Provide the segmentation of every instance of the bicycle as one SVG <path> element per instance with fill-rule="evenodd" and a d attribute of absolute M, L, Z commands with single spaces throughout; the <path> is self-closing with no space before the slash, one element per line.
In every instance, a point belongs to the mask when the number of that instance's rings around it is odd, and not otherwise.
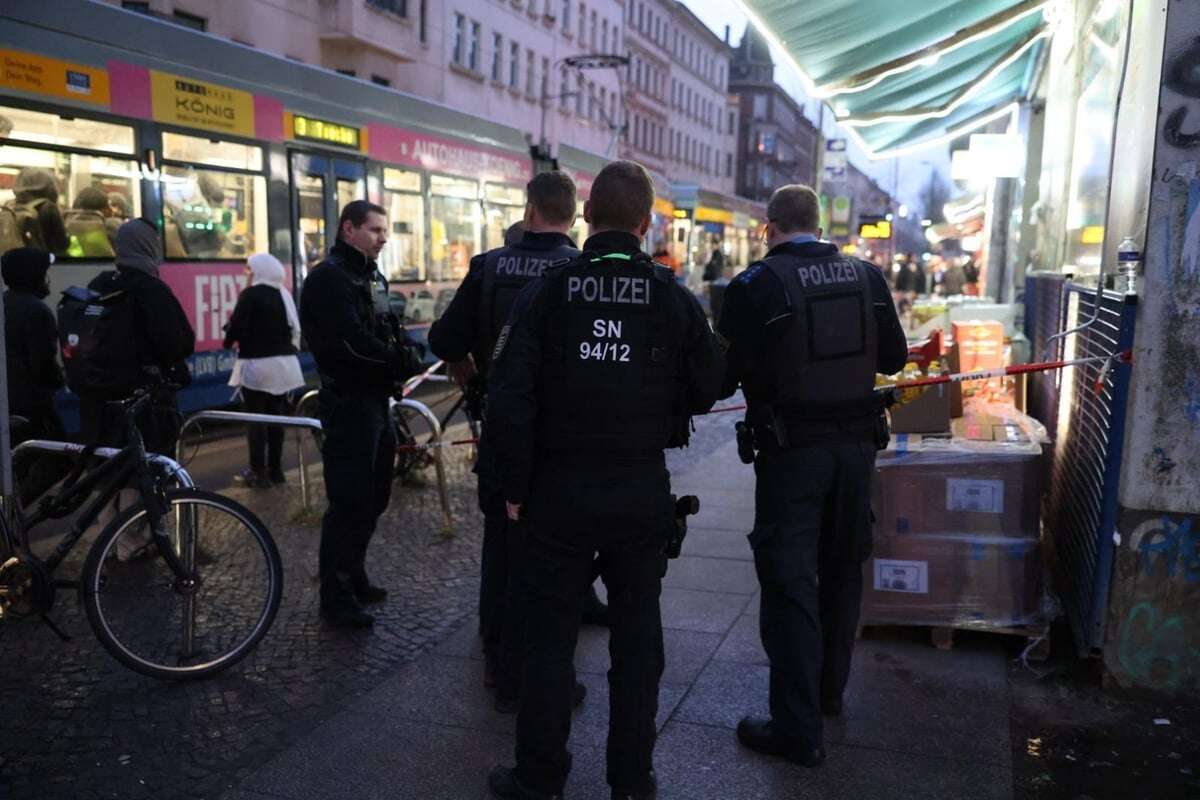
<path fill-rule="evenodd" d="M 190 487 L 166 488 L 183 470 L 167 457 L 148 454 L 136 422 L 152 401 L 150 392 L 141 389 L 129 398 L 112 404 L 122 410 L 127 446 L 118 450 L 77 447 L 82 457 L 59 491 L 40 500 L 34 513 L 26 517 L 16 499 L 0 517 L 0 620 L 38 616 L 62 638 L 70 638 L 48 617 L 58 588 L 76 588 L 92 629 L 103 647 L 123 665 L 148 676 L 165 679 L 198 679 L 228 668 L 249 654 L 268 631 L 280 606 L 283 579 L 281 558 L 269 531 L 252 512 L 226 497 Z M 105 510 L 132 484 L 139 500 L 106 523 L 90 547 L 77 580 L 55 579 L 54 573 Z M 83 508 L 48 556 L 39 559 L 30 546 L 29 531 L 47 520 L 64 518 Z M 108 456 L 96 467 L 87 466 L 93 454 Z M 97 497 L 84 507 L 94 491 Z"/>

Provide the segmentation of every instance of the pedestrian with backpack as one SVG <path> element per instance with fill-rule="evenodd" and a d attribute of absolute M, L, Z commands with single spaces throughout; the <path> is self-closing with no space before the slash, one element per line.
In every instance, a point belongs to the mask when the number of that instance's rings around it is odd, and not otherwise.
<path fill-rule="evenodd" d="M 122 417 L 107 403 L 127 397 L 140 388 L 151 387 L 155 399 L 139 424 L 148 451 L 173 456 L 181 421 L 176 405 L 175 391 L 190 381 L 185 359 L 194 352 L 194 332 L 178 300 L 158 275 L 162 257 L 161 231 L 150 221 L 140 218 L 128 221 L 117 230 L 115 270 L 103 272 L 90 283 L 86 292 L 75 287 L 67 290 L 59 307 L 59 332 L 69 388 L 80 396 L 81 426 L 85 443 L 120 447 L 122 435 Z"/>
<path fill-rule="evenodd" d="M 305 384 L 297 356 L 301 330 L 293 298 L 284 285 L 285 270 L 280 261 L 268 252 L 249 257 L 246 269 L 251 285 L 242 292 L 225 330 L 224 348 L 237 346 L 238 354 L 229 383 L 238 389 L 247 412 L 280 415 L 288 414 L 287 394 Z M 249 468 L 242 473 L 245 486 L 252 488 L 264 488 L 285 483 L 281 460 L 284 431 L 278 426 L 251 424 L 248 428 Z"/>
<path fill-rule="evenodd" d="M 59 191 L 53 175 L 48 170 L 36 168 L 26 168 L 19 171 L 13 187 L 14 197 L 0 209 L 0 250 L 23 247 L 29 247 L 60 255 L 67 253 L 69 242 L 61 210 L 58 204 Z"/>
<path fill-rule="evenodd" d="M 54 402 L 54 395 L 65 384 L 57 357 L 57 331 L 54 316 L 43 300 L 49 293 L 47 274 L 53 260 L 52 254 L 31 248 L 15 248 L 0 255 L 0 269 L 6 288 L 3 296 L 6 354 L 10 414 L 26 421 L 14 428 L 13 446 L 29 439 L 63 440 L 65 436 Z M 66 474 L 70 465 L 60 455 L 36 453 L 17 464 L 18 488 L 22 504 L 26 507 Z"/>

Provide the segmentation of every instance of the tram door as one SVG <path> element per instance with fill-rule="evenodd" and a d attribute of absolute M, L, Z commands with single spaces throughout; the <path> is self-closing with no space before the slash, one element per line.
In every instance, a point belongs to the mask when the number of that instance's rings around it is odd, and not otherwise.
<path fill-rule="evenodd" d="M 301 282 L 313 267 L 323 259 L 336 236 L 337 221 L 342 207 L 350 201 L 367 198 L 365 162 L 328 155 L 294 151 L 290 154 L 290 173 L 292 192 L 292 215 L 293 255 L 295 274 Z"/>

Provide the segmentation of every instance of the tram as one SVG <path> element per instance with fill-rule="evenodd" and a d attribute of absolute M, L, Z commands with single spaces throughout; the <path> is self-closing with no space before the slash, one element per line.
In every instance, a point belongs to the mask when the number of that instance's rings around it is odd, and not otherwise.
<path fill-rule="evenodd" d="M 523 215 L 524 186 L 534 170 L 524 133 L 393 90 L 102 4 L 53 1 L 7 4 L 0 12 L 0 204 L 42 195 L 57 207 L 64 225 L 46 246 L 56 253 L 50 302 L 68 285 L 82 285 L 112 264 L 112 247 L 102 232 L 130 216 L 159 220 L 166 259 L 160 273 L 180 300 L 196 332 L 196 353 L 190 360 L 193 384 L 179 396 L 183 413 L 231 402 L 227 380 L 235 355 L 222 347 L 223 330 L 245 281 L 245 258 L 267 250 L 292 267 L 291 287 L 298 291 L 307 272 L 329 248 L 340 208 L 351 199 L 366 198 L 387 208 L 392 232 L 379 261 L 410 330 L 418 336 L 441 313 L 475 253 L 501 244 L 504 229 Z M 565 145 L 559 155 L 561 167 L 574 174 L 583 196 L 603 160 Z M 66 392 L 61 406 L 69 426 L 75 417 L 73 397 Z"/>

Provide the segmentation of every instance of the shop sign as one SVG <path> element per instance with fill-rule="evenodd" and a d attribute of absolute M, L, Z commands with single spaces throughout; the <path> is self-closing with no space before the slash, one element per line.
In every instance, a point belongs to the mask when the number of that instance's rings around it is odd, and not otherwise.
<path fill-rule="evenodd" d="M 694 219 L 698 222 L 712 222 L 727 225 L 732 225 L 733 221 L 733 214 L 729 211 L 702 206 L 697 206 L 695 210 Z"/>
<path fill-rule="evenodd" d="M 527 182 L 531 176 L 529 159 L 498 148 L 477 145 L 380 124 L 372 123 L 366 129 L 370 155 L 379 160 L 395 164 L 416 166 L 429 170 L 478 179 L 499 179 L 515 182 Z"/>
<path fill-rule="evenodd" d="M 291 118 L 287 128 L 293 139 L 314 141 L 351 148 L 356 150 L 360 149 L 361 133 L 360 128 L 294 113 L 287 115 Z"/>
<path fill-rule="evenodd" d="M 830 214 L 831 223 L 835 224 L 848 225 L 850 218 L 852 204 L 849 196 L 837 196 L 833 198 Z"/>
<path fill-rule="evenodd" d="M 688 218 L 688 211 L 685 209 L 676 208 L 672 213 L 672 215 L 675 219 L 684 220 Z"/>
<path fill-rule="evenodd" d="M 834 224 L 830 226 L 829 235 L 834 238 L 846 238 L 849 234 L 849 229 L 847 225 L 843 224 Z"/>
<path fill-rule="evenodd" d="M 847 142 L 845 138 L 835 138 L 826 140 L 823 164 L 823 179 L 830 182 L 846 180 L 847 156 L 846 152 Z"/>
<path fill-rule="evenodd" d="M 750 219 L 748 215 L 742 212 L 734 212 L 733 214 L 732 223 L 735 228 L 747 228 L 751 227 Z"/>
<path fill-rule="evenodd" d="M 653 206 L 653 211 L 658 214 L 667 217 L 673 216 L 675 211 L 674 205 L 670 201 L 660 197 L 656 197 Z"/>
<path fill-rule="evenodd" d="M 108 70 L 58 60 L 16 50 L 0 49 L 0 58 L 3 62 L 0 74 L 0 87 L 107 106 L 110 102 Z"/>
<path fill-rule="evenodd" d="M 221 133 L 250 137 L 255 136 L 254 98 L 250 93 L 232 88 L 154 70 L 150 70 L 151 84 L 152 116 L 155 121 Z"/>

